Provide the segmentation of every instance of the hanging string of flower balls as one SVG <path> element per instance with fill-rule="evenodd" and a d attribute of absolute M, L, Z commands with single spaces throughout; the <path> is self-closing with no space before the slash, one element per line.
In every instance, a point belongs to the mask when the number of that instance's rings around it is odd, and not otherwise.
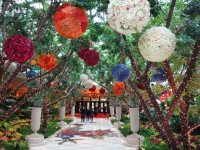
<path fill-rule="evenodd" d="M 123 93 L 121 92 L 125 90 L 125 84 L 122 82 L 116 82 L 113 87 L 113 90 L 116 95 L 119 96 Z"/>
<path fill-rule="evenodd" d="M 88 26 L 88 18 L 85 9 L 84 9 L 77 7 L 76 7 L 69 3 L 67 3 L 58 7 L 55 14 L 54 15 L 54 25 L 56 29 L 57 32 L 62 36 L 66 38 L 77 38 L 81 36 L 86 30 Z"/>
<path fill-rule="evenodd" d="M 144 28 L 142 27 L 146 26 L 149 20 L 150 12 L 150 6 L 148 1 L 146 0 L 137 0 L 139 1 L 131 0 L 110 0 L 107 11 L 108 15 L 108 23 L 113 30 L 117 30 L 116 31 L 125 35 L 129 35 L 133 33 L 139 32 Z"/>
<path fill-rule="evenodd" d="M 42 68 L 47 71 L 49 71 L 53 69 L 57 66 L 57 59 L 55 55 L 53 54 L 44 54 L 40 56 L 38 56 L 38 65 Z"/>
<path fill-rule="evenodd" d="M 115 80 L 121 82 L 125 82 L 130 76 L 130 70 L 126 65 L 122 64 L 119 64 L 115 66 L 114 67 L 112 70 L 112 74 Z"/>
<path fill-rule="evenodd" d="M 157 83 L 161 83 L 165 81 L 166 81 L 167 78 L 165 74 L 165 70 L 162 68 L 156 68 L 156 70 L 155 68 L 156 72 L 157 73 L 153 74 L 152 79 L 152 81 Z"/>
<path fill-rule="evenodd" d="M 90 50 L 85 53 L 84 62 L 89 66 L 93 66 L 97 65 L 100 59 L 99 54 L 97 51 L 93 50 Z"/>
<path fill-rule="evenodd" d="M 22 63 L 27 61 L 32 58 L 32 57 L 34 53 L 34 46 L 32 42 L 27 37 L 20 35 L 14 35 L 10 37 L 4 42 L 3 49 L 3 50 L 7 56 L 8 57 L 6 58 L 12 62 Z"/>
<path fill-rule="evenodd" d="M 85 57 L 85 54 L 89 51 L 91 50 L 88 48 L 81 49 L 81 47 L 78 53 L 79 58 L 83 59 L 84 61 Z"/>
<path fill-rule="evenodd" d="M 154 62 L 161 62 L 167 59 L 171 56 L 175 49 L 176 43 L 176 38 L 174 34 L 168 29 L 165 27 L 153 27 L 145 31 L 145 32 L 140 38 L 138 42 L 138 46 L 141 54 L 146 60 Z"/>

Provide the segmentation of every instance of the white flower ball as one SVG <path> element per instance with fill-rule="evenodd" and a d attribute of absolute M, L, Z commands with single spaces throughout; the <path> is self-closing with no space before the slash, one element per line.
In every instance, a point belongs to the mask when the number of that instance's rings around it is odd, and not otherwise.
<path fill-rule="evenodd" d="M 144 28 L 142 27 L 146 26 L 149 20 L 150 12 L 150 6 L 148 1 L 146 0 L 110 0 L 110 4 L 109 2 L 107 13 L 108 11 L 108 23 L 113 30 L 117 30 L 116 31 L 125 35 L 129 35 L 133 33 L 139 32 Z"/>
<path fill-rule="evenodd" d="M 80 74 L 80 81 L 85 82 L 87 79 L 88 81 L 88 76 L 86 74 L 82 74 L 81 76 Z"/>
<path fill-rule="evenodd" d="M 175 49 L 176 43 L 176 38 L 174 34 L 168 29 L 165 27 L 153 27 L 145 31 L 145 32 L 140 38 L 138 42 L 138 46 L 141 54 L 146 60 L 154 62 L 161 62 L 167 59 L 171 56 Z"/>
<path fill-rule="evenodd" d="M 86 89 L 89 89 L 93 87 L 93 81 L 92 80 L 88 80 L 83 83 L 83 84 Z"/>
<path fill-rule="evenodd" d="M 94 80 L 94 76 L 92 74 L 88 74 L 88 76 L 89 80 L 90 78 Z"/>

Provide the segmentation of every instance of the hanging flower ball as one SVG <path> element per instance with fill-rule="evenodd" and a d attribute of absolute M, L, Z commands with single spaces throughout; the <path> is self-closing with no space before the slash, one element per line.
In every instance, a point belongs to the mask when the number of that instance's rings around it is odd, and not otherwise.
<path fill-rule="evenodd" d="M 121 92 L 125 90 L 125 84 L 122 82 L 116 82 L 113 87 L 113 90 L 116 95 L 119 96 L 123 93 Z"/>
<path fill-rule="evenodd" d="M 93 91 L 92 92 L 96 90 L 96 86 L 94 85 L 93 84 L 92 88 L 89 89 L 89 91 Z"/>
<path fill-rule="evenodd" d="M 92 80 L 88 80 L 83 83 L 83 84 L 86 89 L 89 89 L 93 87 L 93 81 Z"/>
<path fill-rule="evenodd" d="M 28 88 L 24 86 L 25 87 L 20 88 L 16 93 L 16 98 L 19 98 L 24 95 L 28 92 Z"/>
<path fill-rule="evenodd" d="M 153 27 L 149 29 L 140 37 L 138 44 L 139 49 L 141 54 L 146 60 L 154 62 L 161 62 L 167 59 L 171 56 L 175 49 L 176 43 L 176 38 L 174 34 L 168 29 L 165 27 Z"/>
<path fill-rule="evenodd" d="M 56 81 L 52 81 L 50 84 L 50 87 L 52 87 L 56 85 L 58 83 Z"/>
<path fill-rule="evenodd" d="M 97 65 L 100 59 L 99 54 L 97 51 L 93 50 L 90 50 L 85 53 L 85 58 L 84 59 L 85 63 L 89 66 L 93 66 Z"/>
<path fill-rule="evenodd" d="M 119 64 L 115 66 L 112 70 L 112 74 L 116 81 L 123 82 L 127 80 L 130 76 L 130 70 L 126 65 L 122 64 Z"/>
<path fill-rule="evenodd" d="M 31 78 L 37 76 L 37 73 L 35 71 L 31 70 L 27 72 L 26 76 L 29 78 Z"/>
<path fill-rule="evenodd" d="M 85 82 L 87 79 L 88 81 L 88 76 L 86 74 L 82 74 L 81 76 L 80 74 L 80 81 Z"/>
<path fill-rule="evenodd" d="M 20 35 L 13 35 L 4 42 L 3 49 L 5 53 L 7 56 L 8 60 L 13 61 L 11 62 L 16 62 L 21 63 L 25 62 L 32 58 L 32 57 L 34 53 L 34 46 L 32 42 L 27 37 Z"/>
<path fill-rule="evenodd" d="M 100 94 L 104 94 L 105 93 L 105 89 L 103 88 L 102 88 L 99 90 Z"/>
<path fill-rule="evenodd" d="M 34 65 L 38 62 L 34 59 L 31 60 L 31 65 Z"/>
<path fill-rule="evenodd" d="M 139 32 L 144 28 L 142 27 L 146 26 L 149 20 L 150 12 L 150 6 L 148 1 L 146 0 L 132 1 L 134 0 L 110 0 L 110 2 L 108 6 L 108 23 L 113 30 L 115 30 L 120 33 L 127 35 L 129 35 L 133 33 Z"/>
<path fill-rule="evenodd" d="M 67 3 L 58 7 L 56 12 L 54 16 L 54 25 L 56 29 L 57 32 L 62 36 L 66 38 L 77 38 L 81 36 L 86 30 L 88 26 L 88 18 L 85 10 L 81 8 L 73 6 L 72 4 L 68 3 Z"/>
<path fill-rule="evenodd" d="M 55 55 L 53 54 L 44 54 L 40 56 L 38 56 L 38 65 L 45 70 L 49 71 L 53 69 L 57 66 L 57 59 Z"/>
<path fill-rule="evenodd" d="M 166 79 L 165 70 L 162 68 L 157 68 L 155 69 L 157 73 L 152 76 L 152 80 L 157 83 L 161 83 L 165 81 L 166 81 L 167 77 Z"/>
<path fill-rule="evenodd" d="M 78 51 L 78 56 L 82 59 L 84 60 L 85 58 L 85 54 L 89 51 L 91 50 L 88 48 L 83 48 L 85 49 L 80 49 L 79 53 Z"/>

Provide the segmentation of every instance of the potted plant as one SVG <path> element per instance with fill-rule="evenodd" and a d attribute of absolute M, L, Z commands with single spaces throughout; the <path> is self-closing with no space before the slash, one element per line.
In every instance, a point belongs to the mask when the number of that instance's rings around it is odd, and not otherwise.
<path fill-rule="evenodd" d="M 37 146 L 45 144 L 44 136 L 42 134 L 38 134 L 37 132 L 40 128 L 41 117 L 42 101 L 43 103 L 44 94 L 39 94 L 35 95 L 32 99 L 33 103 L 33 107 L 31 109 L 31 128 L 33 132 L 33 134 L 27 136 L 26 139 L 29 146 L 30 147 Z"/>
<path fill-rule="evenodd" d="M 65 118 L 65 114 L 66 110 L 65 112 L 66 106 L 66 100 L 61 100 L 60 105 L 61 105 L 60 110 L 60 114 L 59 112 L 61 120 L 58 124 L 60 127 L 63 127 L 67 125 L 67 123 L 63 121 Z"/>
<path fill-rule="evenodd" d="M 135 95 L 131 96 L 128 103 L 129 107 L 130 123 L 131 129 L 133 132 L 133 134 L 127 136 L 125 140 L 127 145 L 139 148 L 142 144 L 144 141 L 144 137 L 137 134 L 137 133 L 139 130 L 139 106 L 138 108 L 139 103 L 138 100 L 137 100 Z"/>

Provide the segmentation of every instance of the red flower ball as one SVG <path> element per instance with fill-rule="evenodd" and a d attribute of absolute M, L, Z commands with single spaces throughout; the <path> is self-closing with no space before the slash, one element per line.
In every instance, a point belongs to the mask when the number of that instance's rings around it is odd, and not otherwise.
<path fill-rule="evenodd" d="M 103 88 L 102 88 L 99 90 L 100 94 L 104 94 L 105 93 L 105 89 Z"/>
<path fill-rule="evenodd" d="M 85 56 L 85 54 L 89 51 L 91 50 L 88 48 L 83 48 L 85 49 L 80 49 L 79 53 L 78 51 L 78 56 L 82 59 L 84 60 Z"/>
<path fill-rule="evenodd" d="M 67 3 L 58 7 L 58 8 L 54 16 L 54 25 L 58 33 L 62 36 L 68 38 L 77 38 L 81 36 L 86 30 L 88 26 L 88 18 L 85 10 L 81 8 L 73 6 L 72 4 L 68 3 Z"/>
<path fill-rule="evenodd" d="M 88 90 L 91 91 L 95 91 L 96 90 L 96 86 L 94 84 L 93 87 Z"/>
<path fill-rule="evenodd" d="M 20 35 L 13 35 L 4 42 L 3 50 L 7 56 L 8 60 L 13 61 L 11 62 L 15 62 L 22 63 L 28 61 L 33 56 L 34 52 L 34 46 L 32 42 L 27 37 Z"/>
<path fill-rule="evenodd" d="M 84 59 L 85 63 L 89 66 L 93 66 L 97 65 L 100 59 L 99 54 L 97 51 L 93 50 L 89 50 L 89 51 L 85 53 L 85 58 Z"/>

